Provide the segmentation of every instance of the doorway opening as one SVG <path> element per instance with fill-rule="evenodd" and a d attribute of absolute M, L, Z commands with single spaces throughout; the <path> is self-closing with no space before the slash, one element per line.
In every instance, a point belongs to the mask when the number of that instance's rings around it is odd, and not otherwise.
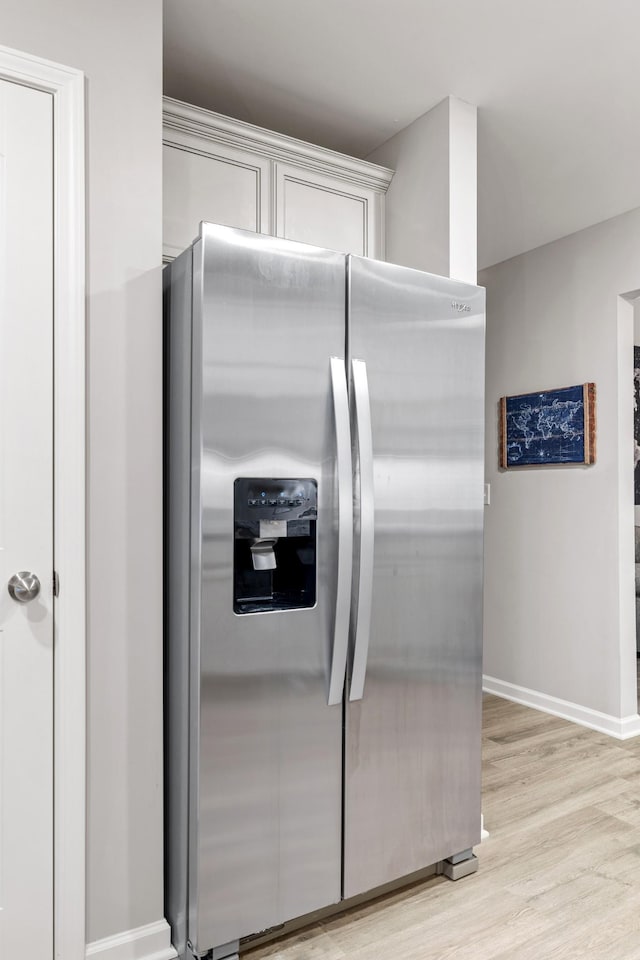
<path fill-rule="evenodd" d="M 640 361 L 640 288 L 618 296 L 618 515 L 619 611 L 619 662 L 622 715 L 640 714 L 638 653 L 640 649 L 640 576 L 636 576 L 636 570 L 640 575 L 640 364 L 636 372 L 635 356 Z M 634 409 L 637 390 L 639 410 Z M 636 424 L 638 431 L 636 443 Z M 638 456 L 633 453 L 637 448 Z"/>
<path fill-rule="evenodd" d="M 633 309 L 633 314 L 634 398 L 634 541 L 635 621 L 636 653 L 636 674 L 638 711 L 640 715 L 640 647 L 640 296 L 630 301 Z"/>

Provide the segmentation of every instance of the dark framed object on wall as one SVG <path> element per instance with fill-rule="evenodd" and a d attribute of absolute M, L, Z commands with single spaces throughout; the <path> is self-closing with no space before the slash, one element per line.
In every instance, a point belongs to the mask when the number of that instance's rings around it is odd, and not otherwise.
<path fill-rule="evenodd" d="M 563 464 L 593 464 L 596 460 L 596 390 L 594 382 L 526 394 L 502 397 L 499 402 L 499 464 L 502 469 L 523 466 Z"/>

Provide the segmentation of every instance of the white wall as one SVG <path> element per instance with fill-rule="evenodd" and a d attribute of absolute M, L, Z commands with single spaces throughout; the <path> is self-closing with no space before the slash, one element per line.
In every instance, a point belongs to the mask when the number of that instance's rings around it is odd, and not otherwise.
<path fill-rule="evenodd" d="M 621 719 L 635 714 L 635 649 L 633 603 L 632 370 L 633 309 L 618 297 L 640 286 L 640 210 L 635 210 L 481 272 L 480 282 L 487 286 L 486 473 L 491 485 L 491 505 L 486 510 L 485 561 L 485 674 L 502 682 L 580 706 L 588 722 L 590 710 Z M 569 385 L 594 380 L 597 388 L 597 464 L 589 467 L 556 467 L 498 471 L 497 404 L 501 396 Z"/>
<path fill-rule="evenodd" d="M 385 211 L 386 227 L 386 259 L 391 262 L 472 283 L 476 283 L 477 263 L 477 108 L 456 98 L 448 97 L 373 151 L 366 160 L 392 168 L 395 172 L 386 197 Z"/>
<path fill-rule="evenodd" d="M 163 915 L 162 772 L 161 411 L 161 182 L 162 0 L 113 0 L 107 4 L 88 0 L 26 0 L 3 6 L 2 44 L 84 70 L 87 78 L 88 276 L 88 419 L 89 441 L 88 494 L 88 940 L 95 940 L 160 919 Z"/>

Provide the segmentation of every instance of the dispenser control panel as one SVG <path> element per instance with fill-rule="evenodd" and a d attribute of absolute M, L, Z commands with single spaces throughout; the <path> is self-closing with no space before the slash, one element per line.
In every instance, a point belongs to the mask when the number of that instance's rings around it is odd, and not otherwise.
<path fill-rule="evenodd" d="M 314 479 L 263 479 L 240 478 L 235 481 L 235 509 L 246 507 L 246 519 L 274 519 L 315 518 L 317 514 L 317 485 Z"/>

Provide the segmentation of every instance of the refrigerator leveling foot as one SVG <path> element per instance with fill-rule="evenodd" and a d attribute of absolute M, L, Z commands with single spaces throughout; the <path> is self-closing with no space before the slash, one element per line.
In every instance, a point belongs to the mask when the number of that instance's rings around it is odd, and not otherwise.
<path fill-rule="evenodd" d="M 471 849 L 453 856 L 443 861 L 442 866 L 442 873 L 450 880 L 458 880 L 475 873 L 478 869 L 479 860 L 473 853 Z"/>
<path fill-rule="evenodd" d="M 210 960 L 239 960 L 239 941 L 237 940 L 213 948 L 210 952 Z"/>
<path fill-rule="evenodd" d="M 229 943 L 212 948 L 204 954 L 196 954 L 191 943 L 187 943 L 187 947 L 185 960 L 239 960 L 239 941 L 236 940 Z"/>

